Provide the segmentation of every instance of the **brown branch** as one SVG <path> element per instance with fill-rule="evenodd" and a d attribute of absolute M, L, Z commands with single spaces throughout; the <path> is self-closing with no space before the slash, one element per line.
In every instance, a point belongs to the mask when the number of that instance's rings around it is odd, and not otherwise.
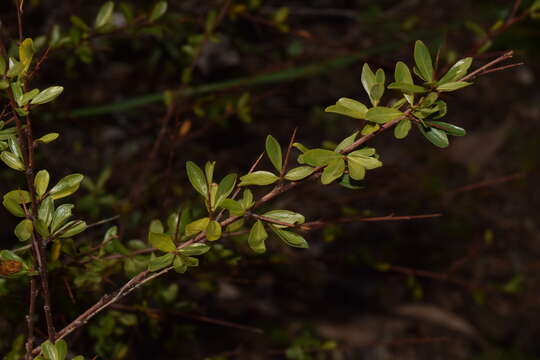
<path fill-rule="evenodd" d="M 31 360 L 32 356 L 32 351 L 34 340 L 34 329 L 35 305 L 38 294 L 37 281 L 35 277 L 31 277 L 30 282 L 30 289 L 29 296 L 30 300 L 28 313 L 26 317 L 27 327 L 27 338 L 25 346 L 26 352 L 25 356 L 25 360 Z"/>
<path fill-rule="evenodd" d="M 293 132 L 291 136 L 287 150 L 283 164 L 283 165 L 282 169 L 280 173 L 280 179 L 281 177 L 282 179 L 286 172 L 288 166 L 290 155 L 292 150 L 293 144 L 295 141 L 296 136 L 298 128 L 299 127 L 296 127 Z"/>
<path fill-rule="evenodd" d="M 488 69 L 492 67 L 498 63 L 504 61 L 504 60 L 512 58 L 514 54 L 514 51 L 510 51 L 506 52 L 502 55 L 491 61 L 462 78 L 460 81 L 465 81 L 470 80 L 476 77 L 481 75 Z"/>
<path fill-rule="evenodd" d="M 387 216 L 377 217 L 349 217 L 326 220 L 319 220 L 302 224 L 300 227 L 303 230 L 311 231 L 317 229 L 327 226 L 330 224 L 339 223 L 362 222 L 372 222 L 395 221 L 412 220 L 433 218 L 443 216 L 439 213 L 435 213 L 433 214 L 414 215 L 408 216 L 396 216 L 392 214 Z"/>

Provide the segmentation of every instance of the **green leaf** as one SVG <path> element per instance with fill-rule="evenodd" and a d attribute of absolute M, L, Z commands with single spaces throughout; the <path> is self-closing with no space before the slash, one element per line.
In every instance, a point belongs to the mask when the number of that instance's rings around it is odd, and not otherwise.
<path fill-rule="evenodd" d="M 405 63 L 399 61 L 396 63 L 394 75 L 395 82 L 409 84 L 414 84 L 412 77 L 412 76 L 408 67 Z"/>
<path fill-rule="evenodd" d="M 25 171 L 25 167 L 21 159 L 11 152 L 7 151 L 4 151 L 0 153 L 0 159 L 9 167 L 15 170 L 20 171 Z"/>
<path fill-rule="evenodd" d="M 5 74 L 6 70 L 6 62 L 4 57 L 2 56 L 0 56 L 0 77 Z"/>
<path fill-rule="evenodd" d="M 219 207 L 222 202 L 231 194 L 235 187 L 237 174 L 229 174 L 222 179 L 219 184 L 216 196 L 216 199 L 214 207 L 216 208 Z"/>
<path fill-rule="evenodd" d="M 98 29 L 106 25 L 111 21 L 113 13 L 114 7 L 114 2 L 110 1 L 109 1 L 102 5 L 96 17 L 94 25 L 94 28 Z"/>
<path fill-rule="evenodd" d="M 151 259 L 148 265 L 148 271 L 153 272 L 158 271 L 167 267 L 170 266 L 175 258 L 175 254 L 173 253 L 166 253 L 168 254 Z"/>
<path fill-rule="evenodd" d="M 368 121 L 371 121 L 379 124 L 383 124 L 387 122 L 395 119 L 401 116 L 403 116 L 403 112 L 393 108 L 385 107 L 374 107 L 368 110 L 366 117 Z"/>
<path fill-rule="evenodd" d="M 364 89 L 370 98 L 371 101 L 372 99 L 371 92 L 372 86 L 376 84 L 376 78 L 370 67 L 366 62 L 363 66 L 362 70 L 361 81 Z M 375 104 L 372 105 L 376 106 Z"/>
<path fill-rule="evenodd" d="M 364 179 L 366 170 L 365 168 L 360 162 L 354 161 L 354 158 L 348 158 L 347 165 L 348 165 L 349 175 L 352 179 L 356 180 L 360 180 Z"/>
<path fill-rule="evenodd" d="M 170 235 L 162 233 L 158 233 L 150 232 L 148 238 L 150 244 L 154 247 L 162 251 L 167 252 L 174 252 L 176 251 L 176 247 Z"/>
<path fill-rule="evenodd" d="M 39 90 L 38 89 L 34 89 L 30 91 L 23 94 L 21 98 L 20 103 L 19 105 L 22 106 L 27 105 L 29 101 L 39 94 Z"/>
<path fill-rule="evenodd" d="M 67 355 L 67 343 L 63 340 L 58 340 L 55 344 L 55 346 L 59 355 L 59 359 L 62 360 L 64 360 Z"/>
<path fill-rule="evenodd" d="M 324 169 L 321 178 L 321 183 L 326 185 L 331 183 L 342 176 L 345 170 L 345 161 L 341 158 L 331 161 Z"/>
<path fill-rule="evenodd" d="M 380 125 L 378 124 L 374 124 L 368 123 L 362 128 L 361 133 L 363 135 L 368 135 L 377 131 L 380 129 Z"/>
<path fill-rule="evenodd" d="M 15 137 L 12 137 L 8 139 L 8 144 L 11 151 L 14 155 L 20 159 L 24 158 L 23 157 L 21 150 L 19 146 L 19 143 L 17 142 Z"/>
<path fill-rule="evenodd" d="M 298 181 L 303 179 L 309 176 L 314 172 L 315 168 L 308 166 L 299 166 L 301 167 L 297 167 L 290 170 L 286 173 L 285 178 L 286 179 L 290 181 Z"/>
<path fill-rule="evenodd" d="M 44 356 L 49 360 L 61 360 L 58 351 L 54 345 L 48 340 L 41 344 L 41 351 Z"/>
<path fill-rule="evenodd" d="M 253 195 L 250 189 L 244 189 L 242 198 L 239 202 L 244 210 L 248 210 L 249 209 L 253 206 L 254 202 L 253 199 Z"/>
<path fill-rule="evenodd" d="M 471 56 L 466 58 L 462 59 L 455 63 L 448 71 L 437 83 L 437 84 L 441 85 L 446 83 L 458 81 L 467 74 L 467 72 L 471 65 L 473 60 Z"/>
<path fill-rule="evenodd" d="M 34 185 L 37 195 L 42 196 L 46 193 L 48 186 L 50 178 L 50 176 L 47 170 L 40 170 L 36 175 L 34 179 Z"/>
<path fill-rule="evenodd" d="M 216 162 L 214 161 L 207 161 L 205 165 L 205 172 L 206 180 L 207 184 L 212 184 L 213 182 L 213 176 Z"/>
<path fill-rule="evenodd" d="M 309 165 L 319 167 L 317 166 L 322 166 L 326 165 L 330 162 L 338 159 L 342 157 L 342 155 L 330 150 L 322 149 L 313 149 L 307 151 L 299 157 L 298 161 L 301 163 L 305 163 Z"/>
<path fill-rule="evenodd" d="M 339 153 L 344 149 L 353 144 L 358 134 L 358 131 L 357 131 L 351 135 L 340 142 L 334 150 L 335 153 Z"/>
<path fill-rule="evenodd" d="M 254 172 L 240 177 L 240 182 L 239 186 L 256 185 L 268 185 L 273 183 L 280 179 L 279 177 L 272 173 L 267 171 L 256 171 Z"/>
<path fill-rule="evenodd" d="M 367 169 L 370 170 L 380 167 L 383 165 L 381 161 L 376 158 L 369 155 L 364 155 L 368 153 L 368 150 L 373 150 L 375 149 L 366 148 L 364 149 L 353 152 L 348 155 L 348 160 L 351 160 L 360 164 Z M 363 151 L 364 150 L 364 153 L 362 153 Z"/>
<path fill-rule="evenodd" d="M 77 191 L 79 187 L 81 182 L 85 177 L 81 174 L 70 174 L 61 179 L 49 192 L 49 195 L 55 200 L 63 198 L 71 195 Z"/>
<path fill-rule="evenodd" d="M 67 238 L 75 236 L 81 233 L 87 229 L 87 225 L 85 221 L 79 220 L 75 220 L 69 222 L 61 228 L 60 227 L 59 232 L 66 230 L 60 236 L 60 238 Z"/>
<path fill-rule="evenodd" d="M 337 102 L 335 105 L 328 106 L 325 110 L 325 112 L 330 112 L 339 114 L 358 119 L 365 119 L 365 114 L 367 111 L 367 107 L 363 104 L 353 99 L 342 97 Z"/>
<path fill-rule="evenodd" d="M 457 82 L 450 82 L 437 86 L 437 90 L 443 92 L 449 92 L 461 89 L 473 84 L 469 82 L 459 81 Z"/>
<path fill-rule="evenodd" d="M 284 242 L 288 245 L 292 247 L 303 248 L 308 248 L 309 246 L 306 240 L 301 236 L 293 232 L 282 230 L 278 228 L 271 224 L 270 227 L 275 234 Z"/>
<path fill-rule="evenodd" d="M 414 53 L 414 58 L 420 77 L 427 82 L 433 81 L 433 75 L 434 71 L 431 56 L 429 50 L 421 40 L 417 40 L 415 44 Z"/>
<path fill-rule="evenodd" d="M 157 233 L 164 233 L 164 227 L 162 222 L 158 219 L 153 219 L 155 220 L 152 220 L 149 226 L 149 234 L 150 232 Z"/>
<path fill-rule="evenodd" d="M 271 210 L 271 211 L 264 213 L 263 216 L 285 223 L 289 224 L 292 226 L 298 224 L 302 224 L 305 222 L 305 218 L 302 214 L 298 213 L 288 210 Z M 282 225 L 272 224 L 278 228 L 286 228 L 287 226 Z"/>
<path fill-rule="evenodd" d="M 36 142 L 40 142 L 46 144 L 56 140 L 59 136 L 59 133 L 49 133 L 45 135 L 37 139 L 36 138 Z"/>
<path fill-rule="evenodd" d="M 19 47 L 19 59 L 21 63 L 25 66 L 28 66 L 32 60 L 35 51 L 34 48 L 33 40 L 31 38 L 27 38 L 22 41 L 22 42 Z"/>
<path fill-rule="evenodd" d="M 232 199 L 226 199 L 219 205 L 223 208 L 227 209 L 233 217 L 234 216 L 240 216 L 244 214 L 245 210 L 240 202 L 236 201 Z"/>
<path fill-rule="evenodd" d="M 63 92 L 64 88 L 61 86 L 52 86 L 40 92 L 37 96 L 32 99 L 30 103 L 34 105 L 40 104 L 44 104 L 52 101 L 55 99 Z"/>
<path fill-rule="evenodd" d="M 23 64 L 15 59 L 11 57 L 9 57 L 9 66 L 8 71 L 6 75 L 9 78 L 13 78 L 18 76 L 23 72 L 24 68 Z"/>
<path fill-rule="evenodd" d="M 267 239 L 268 235 L 264 227 L 263 223 L 258 219 L 253 225 L 250 231 L 248 238 L 248 244 L 251 249 L 256 253 L 263 253 L 266 251 L 265 240 Z"/>
<path fill-rule="evenodd" d="M 411 121 L 408 119 L 403 119 L 398 123 L 394 129 L 394 134 L 395 138 L 400 139 L 401 139 L 405 138 L 408 134 L 411 128 Z"/>
<path fill-rule="evenodd" d="M 205 231 L 210 221 L 209 217 L 206 217 L 199 219 L 190 223 L 186 225 L 186 229 L 185 232 L 187 236 L 195 235 L 203 231 Z"/>
<path fill-rule="evenodd" d="M 418 127 L 423 136 L 425 137 L 432 143 L 436 146 L 441 148 L 445 148 L 449 146 L 449 143 L 447 135 L 444 131 L 433 127 L 428 128 L 424 128 L 423 126 L 419 124 Z"/>
<path fill-rule="evenodd" d="M 15 236 L 20 240 L 18 241 L 27 241 L 31 237 L 33 230 L 33 228 L 32 221 L 28 219 L 24 219 L 15 227 L 14 232 Z"/>
<path fill-rule="evenodd" d="M 186 167 L 188 178 L 194 189 L 206 199 L 208 198 L 208 187 L 206 179 L 204 174 L 200 167 L 190 161 L 186 161 Z"/>
<path fill-rule="evenodd" d="M 74 15 L 73 14 L 70 18 L 71 23 L 76 27 L 84 31 L 84 32 L 88 32 L 90 31 L 90 27 L 79 17 Z"/>
<path fill-rule="evenodd" d="M 209 241 L 215 241 L 219 239 L 221 237 L 222 231 L 221 225 L 217 222 L 217 221 L 213 220 L 208 223 L 208 224 L 206 228 L 206 236 Z"/>
<path fill-rule="evenodd" d="M 39 206 L 38 211 L 38 219 L 42 220 L 47 227 L 50 225 L 53 217 L 54 209 L 54 203 L 53 199 L 49 196 L 43 200 Z"/>
<path fill-rule="evenodd" d="M 443 130 L 444 131 L 448 134 L 454 136 L 465 136 L 466 134 L 466 130 L 462 128 L 455 125 L 439 121 L 425 121 L 424 123 L 429 126 L 432 127 Z"/>
<path fill-rule="evenodd" d="M 50 228 L 51 226 L 51 231 L 52 233 L 56 232 L 57 229 L 64 225 L 67 220 L 72 216 L 72 210 L 75 206 L 72 204 L 63 204 L 59 206 L 58 206 L 54 212 L 51 223 Z"/>
<path fill-rule="evenodd" d="M 200 243 L 193 243 L 195 244 L 191 244 L 188 246 L 179 250 L 179 251 L 182 255 L 191 256 L 195 256 L 202 255 L 209 251 L 210 250 L 210 246 Z"/>
<path fill-rule="evenodd" d="M 153 22 L 165 14 L 166 11 L 168 6 L 167 1 L 159 1 L 153 8 L 150 15 L 149 20 L 149 22 Z"/>
<path fill-rule="evenodd" d="M 3 202 L 3 206 L 13 215 L 17 217 L 25 217 L 25 213 L 23 208 L 15 201 L 12 199 L 6 199 L 4 196 Z"/>
<path fill-rule="evenodd" d="M 4 195 L 3 198 L 5 199 L 9 199 L 15 201 L 16 204 L 21 204 L 30 203 L 32 200 L 29 192 L 25 190 L 12 190 Z"/>
<path fill-rule="evenodd" d="M 35 229 L 40 235 L 44 237 L 48 237 L 50 234 L 49 230 L 47 226 L 42 220 L 38 219 L 36 219 L 33 224 Z"/>
<path fill-rule="evenodd" d="M 423 93 L 427 91 L 427 89 L 421 86 L 412 84 L 409 84 L 401 82 L 393 82 L 388 85 L 388 89 L 398 90 L 404 93 L 408 94 L 419 93 Z"/>
<path fill-rule="evenodd" d="M 182 274 L 186 272 L 188 267 L 184 260 L 186 258 L 183 256 L 176 256 L 174 259 L 173 263 L 173 267 L 176 272 Z"/>
<path fill-rule="evenodd" d="M 279 143 L 272 135 L 268 135 L 266 139 L 265 149 L 267 155 L 271 162 L 278 172 L 281 172 L 282 166 L 282 152 L 281 147 Z"/>

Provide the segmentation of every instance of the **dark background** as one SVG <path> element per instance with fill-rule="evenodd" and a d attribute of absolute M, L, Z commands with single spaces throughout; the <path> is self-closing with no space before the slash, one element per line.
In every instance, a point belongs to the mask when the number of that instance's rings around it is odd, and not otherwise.
<path fill-rule="evenodd" d="M 436 149 L 414 130 L 406 140 L 395 140 L 389 131 L 372 142 L 386 166 L 370 172 L 359 191 L 311 183 L 280 197 L 268 207 L 301 211 L 309 221 L 350 216 L 414 215 L 440 213 L 441 217 L 421 220 L 335 224 L 305 235 L 311 246 L 307 251 L 288 248 L 270 238 L 267 255 L 256 256 L 246 250 L 245 239 L 222 239 L 221 248 L 202 260 L 201 267 L 184 275 L 170 274 L 125 299 L 113 312 L 105 312 L 68 339 L 74 352 L 103 359 L 280 359 L 535 359 L 539 357 L 539 208 L 538 174 L 540 95 L 537 86 L 540 24 L 526 16 L 493 39 L 491 47 L 475 57 L 474 69 L 508 50 L 515 50 L 515 61 L 525 65 L 476 79 L 475 85 L 447 96 L 449 111 L 445 120 L 468 129 L 466 138 L 452 138 L 448 150 Z M 86 49 L 68 47 L 50 53 L 34 83 L 37 88 L 59 83 L 66 88 L 61 97 L 36 115 L 34 133 L 61 132 L 60 140 L 39 149 L 38 169 L 48 168 L 54 178 L 80 171 L 95 182 L 108 171 L 111 175 L 100 190 L 77 192 L 78 215 L 92 222 L 117 215 L 123 241 L 144 237 L 151 218 L 164 218 L 181 205 L 198 203 L 184 173 L 184 161 L 217 161 L 216 174 L 245 173 L 263 149 L 264 139 L 269 132 L 285 145 L 296 127 L 298 141 L 310 147 L 341 140 L 359 127 L 358 121 L 322 112 L 341 96 L 367 101 L 359 79 L 363 62 L 384 69 L 390 79 L 396 60 L 410 64 L 415 39 L 421 39 L 434 51 L 442 44 L 440 63 L 470 55 L 485 38 L 472 29 L 487 29 L 510 16 L 514 1 L 263 1 L 263 5 L 231 17 L 232 8 L 249 2 L 234 1 L 216 33 L 220 41 L 207 45 L 195 65 L 191 87 L 220 83 L 233 79 L 257 79 L 264 75 L 312 66 L 298 78 L 291 72 L 261 84 L 233 86 L 179 98 L 174 114 L 163 130 L 157 153 L 148 160 L 159 134 L 166 109 L 161 100 L 124 108 L 117 104 L 181 87 L 181 73 L 192 61 L 182 49 L 193 35 L 202 33 L 206 14 L 223 7 L 223 1 L 170 1 L 168 14 L 154 27 L 97 37 L 90 42 L 90 60 Z M 96 287 L 68 285 L 81 270 L 58 269 L 51 274 L 57 325 L 64 326 L 101 294 L 119 287 L 125 280 L 113 265 Z M 68 30 L 73 13 L 91 23 L 102 2 L 27 0 L 24 16 L 25 35 L 35 37 L 49 32 L 54 23 Z M 0 287 L 0 355 L 9 352 L 16 336 L 25 332 L 26 286 L 2 283 Z M 0 7 L 5 40 L 17 37 L 15 9 L 6 1 Z M 0 247 L 19 247 L 12 234 L 14 221 L 4 210 L 0 214 Z M 249 91 L 252 122 L 246 122 L 235 112 L 238 97 Z M 6 192 L 23 179 L 5 168 L 0 171 L 0 190 Z M 286 32 L 271 19 L 277 8 L 289 7 Z M 100 243 L 106 225 L 86 231 L 84 241 Z M 130 2 L 138 12 L 152 8 L 151 1 Z M 532 2 L 523 1 L 515 16 L 522 14 Z M 68 286 L 74 294 L 74 305 L 68 295 Z M 166 295 L 178 286 L 176 297 Z"/>

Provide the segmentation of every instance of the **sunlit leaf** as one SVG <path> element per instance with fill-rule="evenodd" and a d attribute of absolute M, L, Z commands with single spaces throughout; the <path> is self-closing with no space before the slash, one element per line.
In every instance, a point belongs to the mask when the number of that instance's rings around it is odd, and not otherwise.
<path fill-rule="evenodd" d="M 269 226 L 275 234 L 284 242 L 288 245 L 292 247 L 303 248 L 308 248 L 309 246 L 306 240 L 300 235 L 296 233 L 289 231 L 280 229 L 272 225 Z"/>
<path fill-rule="evenodd" d="M 111 21 L 114 9 L 114 3 L 115 2 L 109 1 L 102 5 L 96 17 L 94 25 L 95 28 L 98 29 L 106 25 Z"/>
<path fill-rule="evenodd" d="M 315 168 L 308 166 L 299 166 L 301 167 L 297 167 L 290 170 L 286 173 L 285 178 L 286 179 L 290 181 L 298 181 L 303 179 L 309 176 L 314 172 Z"/>
<path fill-rule="evenodd" d="M 193 243 L 195 244 L 190 244 L 190 245 L 179 250 L 180 253 L 187 256 L 195 256 L 202 255 L 209 251 L 210 250 L 210 246 L 200 243 Z"/>
<path fill-rule="evenodd" d="M 84 176 L 80 174 L 72 174 L 63 178 L 49 191 L 49 195 L 55 200 L 63 198 L 69 196 L 77 191 L 79 187 L 81 182 L 84 178 Z"/>
<path fill-rule="evenodd" d="M 207 199 L 208 197 L 208 187 L 206 179 L 204 174 L 200 167 L 191 161 L 186 161 L 186 168 L 189 181 L 197 192 Z"/>
<path fill-rule="evenodd" d="M 61 86 L 52 86 L 42 91 L 36 96 L 32 99 L 30 103 L 35 105 L 38 104 L 44 104 L 52 101 L 55 99 L 63 92 L 64 88 Z"/>
<path fill-rule="evenodd" d="M 167 252 L 174 252 L 176 251 L 176 247 L 170 235 L 162 233 L 158 233 L 150 232 L 148 236 L 148 240 L 151 245 L 156 248 L 162 251 Z"/>
<path fill-rule="evenodd" d="M 266 153 L 271 162 L 278 172 L 280 172 L 282 168 L 282 152 L 281 147 L 279 143 L 272 135 L 268 135 L 266 139 L 265 150 L 266 148 Z"/>
<path fill-rule="evenodd" d="M 248 238 L 248 244 L 251 249 L 256 253 L 263 253 L 266 251 L 265 240 L 267 239 L 268 235 L 264 227 L 263 223 L 258 219 L 253 225 L 250 231 Z"/>
<path fill-rule="evenodd" d="M 15 236 L 20 240 L 18 241 L 25 241 L 29 240 L 32 234 L 33 230 L 33 225 L 31 220 L 29 219 L 24 219 L 15 227 L 14 232 Z"/>
<path fill-rule="evenodd" d="M 468 82 L 460 81 L 456 81 L 458 82 L 450 82 L 437 86 L 437 90 L 443 92 L 449 92 L 461 89 L 468 86 L 472 85 L 472 83 Z"/>
<path fill-rule="evenodd" d="M 325 185 L 329 184 L 342 176 L 345 169 L 345 163 L 343 159 L 339 158 L 328 163 L 328 164 L 324 169 L 321 178 L 321 183 Z"/>
<path fill-rule="evenodd" d="M 219 239 L 221 237 L 222 231 L 221 225 L 220 225 L 217 221 L 213 220 L 211 222 L 210 220 L 206 228 L 206 238 L 210 241 L 215 241 Z"/>
<path fill-rule="evenodd" d="M 403 116 L 403 112 L 402 112 L 397 109 L 386 107 L 374 107 L 368 110 L 366 117 L 368 121 L 371 121 L 379 124 L 383 124 L 387 122 Z"/>
<path fill-rule="evenodd" d="M 279 180 L 279 177 L 272 173 L 267 171 L 256 171 L 254 172 L 240 177 L 240 182 L 239 186 L 256 185 L 261 185 L 259 186 L 267 185 L 271 184 Z"/>
<path fill-rule="evenodd" d="M 466 58 L 462 59 L 455 63 L 448 71 L 438 82 L 439 86 L 440 85 L 451 82 L 455 82 L 459 80 L 467 74 L 467 72 L 471 65 L 473 60 L 471 56 Z"/>
<path fill-rule="evenodd" d="M 431 56 L 429 50 L 421 40 L 417 40 L 415 44 L 414 53 L 414 58 L 420 77 L 427 82 L 433 81 L 433 75 L 434 71 Z"/>
<path fill-rule="evenodd" d="M 403 119 L 395 126 L 394 131 L 394 135 L 397 139 L 401 139 L 405 138 L 408 134 L 411 128 L 411 121 L 408 119 Z"/>

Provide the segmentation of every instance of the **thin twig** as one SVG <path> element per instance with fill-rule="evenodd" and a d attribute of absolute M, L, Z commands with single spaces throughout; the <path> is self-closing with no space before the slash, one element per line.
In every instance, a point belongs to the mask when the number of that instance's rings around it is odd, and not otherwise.
<path fill-rule="evenodd" d="M 38 294 L 37 281 L 35 277 L 31 277 L 30 282 L 30 289 L 29 296 L 30 300 L 28 313 L 26 317 L 27 327 L 27 338 L 25 346 L 26 352 L 25 356 L 25 360 L 31 360 L 32 356 L 32 351 L 34 340 L 34 325 L 35 309 L 36 301 Z"/>

